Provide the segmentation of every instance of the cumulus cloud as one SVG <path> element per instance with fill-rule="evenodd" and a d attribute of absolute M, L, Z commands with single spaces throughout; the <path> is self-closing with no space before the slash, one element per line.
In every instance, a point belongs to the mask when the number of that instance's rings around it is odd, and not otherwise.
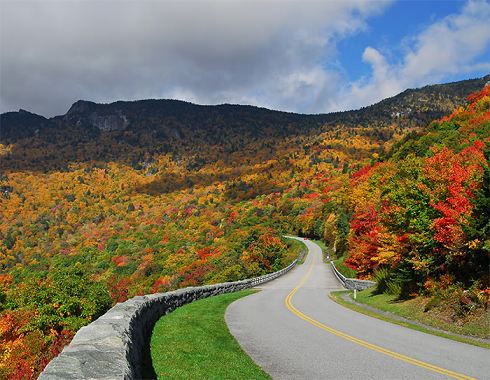
<path fill-rule="evenodd" d="M 485 1 L 471 1 L 466 6 L 461 14 L 449 16 L 443 20 L 431 26 L 416 38 L 415 49 L 407 54 L 402 72 L 405 77 L 414 82 L 419 82 L 429 76 L 441 77 L 447 73 L 457 73 L 462 69 L 471 73 L 475 68 L 468 64 L 484 52 L 490 43 L 490 4 Z"/>
<path fill-rule="evenodd" d="M 325 70 L 324 64 L 336 56 L 336 40 L 365 29 L 368 18 L 381 12 L 390 2 L 373 0 L 337 1 L 255 1 L 251 0 L 205 1 L 45 1 L 3 0 L 0 13 L 1 79 L 0 112 L 23 108 L 48 116 L 63 114 L 74 101 L 81 99 L 105 102 L 151 98 L 178 98 L 203 104 L 230 103 L 248 103 L 284 110 L 304 112 L 319 112 L 324 110 L 325 104 L 335 93 L 341 80 L 339 70 Z"/>
<path fill-rule="evenodd" d="M 372 74 L 344 87 L 342 94 L 331 107 L 338 109 L 352 109 L 371 104 L 398 93 L 408 88 L 419 87 L 427 84 L 440 82 L 454 74 L 463 73 L 469 74 L 483 70 L 490 73 L 490 63 L 488 59 L 490 42 L 490 4 L 486 1 L 469 1 L 463 8 L 461 13 L 448 16 L 434 23 L 417 35 L 412 37 L 406 52 L 401 63 L 390 64 L 385 56 L 371 46 L 366 48 L 363 55 L 363 61 L 371 65 Z M 483 61 L 477 59 L 483 56 Z"/>

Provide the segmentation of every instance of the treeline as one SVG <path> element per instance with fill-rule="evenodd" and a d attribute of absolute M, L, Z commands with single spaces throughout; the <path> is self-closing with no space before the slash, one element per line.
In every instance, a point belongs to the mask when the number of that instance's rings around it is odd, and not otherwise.
<path fill-rule="evenodd" d="M 345 154 L 360 159 L 367 158 L 363 145 L 376 146 L 382 151 L 389 146 L 390 141 L 422 127 L 436 118 L 441 118 L 462 105 L 466 96 L 482 88 L 490 77 L 482 78 L 409 90 L 371 106 L 359 110 L 315 115 L 306 115 L 274 111 L 258 107 L 234 105 L 202 106 L 175 100 L 149 100 L 101 104 L 85 101 L 77 101 L 65 115 L 48 119 L 25 111 L 11 112 L 0 115 L 2 130 L 1 152 L 8 149 L 9 154 L 3 155 L 0 161 L 0 170 L 41 172 L 66 171 L 70 164 L 95 162 L 99 165 L 114 162 L 130 165 L 134 169 L 141 170 L 154 155 L 172 154 L 173 158 L 180 157 L 187 159 L 194 157 L 213 159 L 217 156 L 224 160 L 238 151 L 244 151 L 250 160 L 254 160 L 254 154 L 249 148 L 254 148 L 264 141 L 274 146 L 281 140 L 297 138 L 315 140 L 321 132 L 338 148 L 342 147 Z M 98 118 L 108 117 L 122 122 L 123 116 L 127 127 L 103 133 L 94 123 L 94 114 Z M 344 139 L 357 135 L 361 138 L 349 146 L 342 146 Z"/>

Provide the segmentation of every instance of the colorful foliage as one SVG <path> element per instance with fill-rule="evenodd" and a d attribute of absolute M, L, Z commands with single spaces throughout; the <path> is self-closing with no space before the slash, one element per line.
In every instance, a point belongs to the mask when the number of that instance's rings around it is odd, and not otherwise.
<path fill-rule="evenodd" d="M 351 194 L 361 193 L 363 198 L 352 203 L 356 203 L 355 209 L 360 207 L 363 211 L 354 213 L 350 223 L 352 229 L 349 236 L 350 258 L 346 261 L 362 277 L 373 275 L 381 268 L 388 268 L 395 282 L 399 283 L 398 294 L 401 298 L 423 293 L 429 294 L 434 290 L 426 284 L 450 280 L 451 284 L 469 288 L 478 280 L 485 290 L 490 286 L 488 273 L 490 245 L 489 234 L 489 186 L 488 177 L 489 165 L 490 119 L 483 120 L 490 107 L 490 85 L 481 92 L 467 98 L 468 104 L 442 120 L 434 122 L 427 127 L 428 134 L 420 134 L 418 141 L 396 147 L 394 152 L 389 155 L 393 158 L 370 171 L 365 167 L 353 176 Z M 435 144 L 426 148 L 428 135 Z M 376 200 L 369 205 L 365 199 Z M 368 186 L 375 180 L 377 187 Z"/>
<path fill-rule="evenodd" d="M 214 143 L 216 117 L 188 119 L 211 128 L 192 131 L 172 120 L 186 138 L 176 138 L 171 150 L 157 145 L 158 140 L 128 129 L 117 136 L 109 132 L 82 138 L 72 147 L 68 134 L 77 134 L 75 125 L 54 132 L 53 143 L 36 135 L 18 141 L 1 150 L 3 171 L 0 175 L 0 356 L 0 378 L 35 378 L 43 367 L 81 327 L 104 313 L 108 308 L 133 296 L 221 282 L 234 281 L 269 273 L 287 266 L 294 258 L 291 242 L 281 235 L 292 234 L 322 239 L 336 257 L 346 256 L 346 262 L 362 278 L 371 278 L 386 270 L 402 296 L 433 292 L 439 282 L 470 291 L 470 299 L 485 299 L 489 288 L 488 266 L 490 209 L 489 198 L 490 91 L 488 86 L 483 92 L 470 97 L 463 108 L 421 131 L 400 108 L 398 116 L 383 116 L 381 111 L 366 110 L 358 114 L 333 115 L 330 123 L 305 127 L 298 132 L 286 114 L 267 125 L 274 117 L 265 115 L 262 140 L 248 130 L 241 137 L 220 126 L 220 140 Z M 71 162 L 62 162 L 63 154 L 53 154 L 54 145 L 59 153 L 70 149 Z M 129 146 L 137 146 L 125 160 L 118 160 Z M 433 107 L 445 110 L 456 105 L 451 102 Z M 39 168 L 29 162 L 49 162 Z M 239 116 L 233 122 L 243 129 Z M 281 125 L 281 136 L 273 127 Z M 141 121 L 150 125 L 158 119 Z"/>

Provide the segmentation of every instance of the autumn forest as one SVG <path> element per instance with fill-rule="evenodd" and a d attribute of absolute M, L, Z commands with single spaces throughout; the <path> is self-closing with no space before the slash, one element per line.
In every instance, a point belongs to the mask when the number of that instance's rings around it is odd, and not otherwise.
<path fill-rule="evenodd" d="M 410 90 L 361 110 L 319 115 L 301 115 L 239 105 L 203 106 L 172 100 L 150 100 L 101 104 L 79 100 L 66 114 L 49 119 L 22 110 L 1 115 L 0 174 L 0 379 L 34 379 L 44 367 L 68 343 L 78 329 L 96 319 L 117 303 L 138 295 L 255 277 L 282 269 L 296 259 L 302 247 L 281 236 L 289 233 L 323 241 L 329 253 L 350 276 L 378 281 L 378 290 L 404 299 L 424 296 L 447 302 L 458 313 L 467 317 L 487 310 L 490 300 L 489 254 L 490 250 L 490 88 L 489 77 Z"/>

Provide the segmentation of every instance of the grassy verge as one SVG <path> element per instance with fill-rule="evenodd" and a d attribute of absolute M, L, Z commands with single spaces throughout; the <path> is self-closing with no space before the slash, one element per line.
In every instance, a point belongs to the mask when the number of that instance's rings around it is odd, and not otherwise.
<path fill-rule="evenodd" d="M 323 242 L 319 240 L 311 240 L 315 243 L 324 251 L 328 249 L 327 248 L 324 243 L 325 242 Z"/>
<path fill-rule="evenodd" d="M 424 308 L 416 305 L 422 301 L 417 299 L 401 302 L 395 302 L 393 296 L 382 294 L 376 296 L 370 288 L 362 292 L 357 292 L 357 296 L 356 301 L 367 304 L 378 309 L 385 311 L 447 331 L 463 335 L 467 335 L 488 338 L 488 314 L 476 318 L 473 326 L 460 327 L 459 329 L 449 326 L 442 322 L 440 318 L 428 317 L 424 317 Z M 329 297 L 336 302 L 355 311 L 392 323 L 423 332 L 486 348 L 490 348 L 490 344 L 475 341 L 433 330 L 407 322 L 401 321 L 364 309 L 361 307 L 345 301 L 339 295 L 343 293 L 351 293 L 352 291 L 344 291 L 332 292 Z M 479 334 L 474 334 L 475 328 L 475 324 L 479 330 Z"/>
<path fill-rule="evenodd" d="M 321 248 L 322 252 L 322 259 L 324 263 L 327 263 L 326 259 L 325 261 L 325 257 L 323 253 L 324 252 L 328 252 L 328 249 L 326 245 L 322 241 L 318 240 L 313 240 L 311 241 L 315 243 Z M 329 260 L 328 263 L 330 262 Z"/>
<path fill-rule="evenodd" d="M 305 248 L 304 244 L 301 242 L 297 240 L 288 238 L 283 238 L 283 241 L 288 245 L 288 249 L 286 253 L 286 257 L 285 261 L 288 265 L 290 264 L 300 256 L 301 250 Z"/>
<path fill-rule="evenodd" d="M 227 306 L 236 300 L 256 292 L 252 290 L 244 290 L 244 291 L 207 298 L 179 308 L 173 312 L 161 318 L 155 326 L 151 340 L 151 353 L 154 369 L 159 379 L 257 379 L 271 379 L 243 350 L 229 331 L 224 316 Z"/>
<path fill-rule="evenodd" d="M 335 266 L 338 271 L 343 275 L 348 278 L 356 278 L 357 274 L 355 270 L 346 266 L 345 261 L 348 257 L 344 256 L 339 259 L 334 261 Z"/>
<path fill-rule="evenodd" d="M 287 257 L 293 257 L 293 260 L 290 261 L 294 261 L 294 259 L 299 259 L 302 249 L 306 249 L 306 245 L 301 241 L 294 239 L 288 239 L 288 243 L 292 245 L 289 251 L 291 255 Z M 297 265 L 303 264 L 305 259 L 306 259 L 306 254 L 303 260 L 297 262 Z"/>

